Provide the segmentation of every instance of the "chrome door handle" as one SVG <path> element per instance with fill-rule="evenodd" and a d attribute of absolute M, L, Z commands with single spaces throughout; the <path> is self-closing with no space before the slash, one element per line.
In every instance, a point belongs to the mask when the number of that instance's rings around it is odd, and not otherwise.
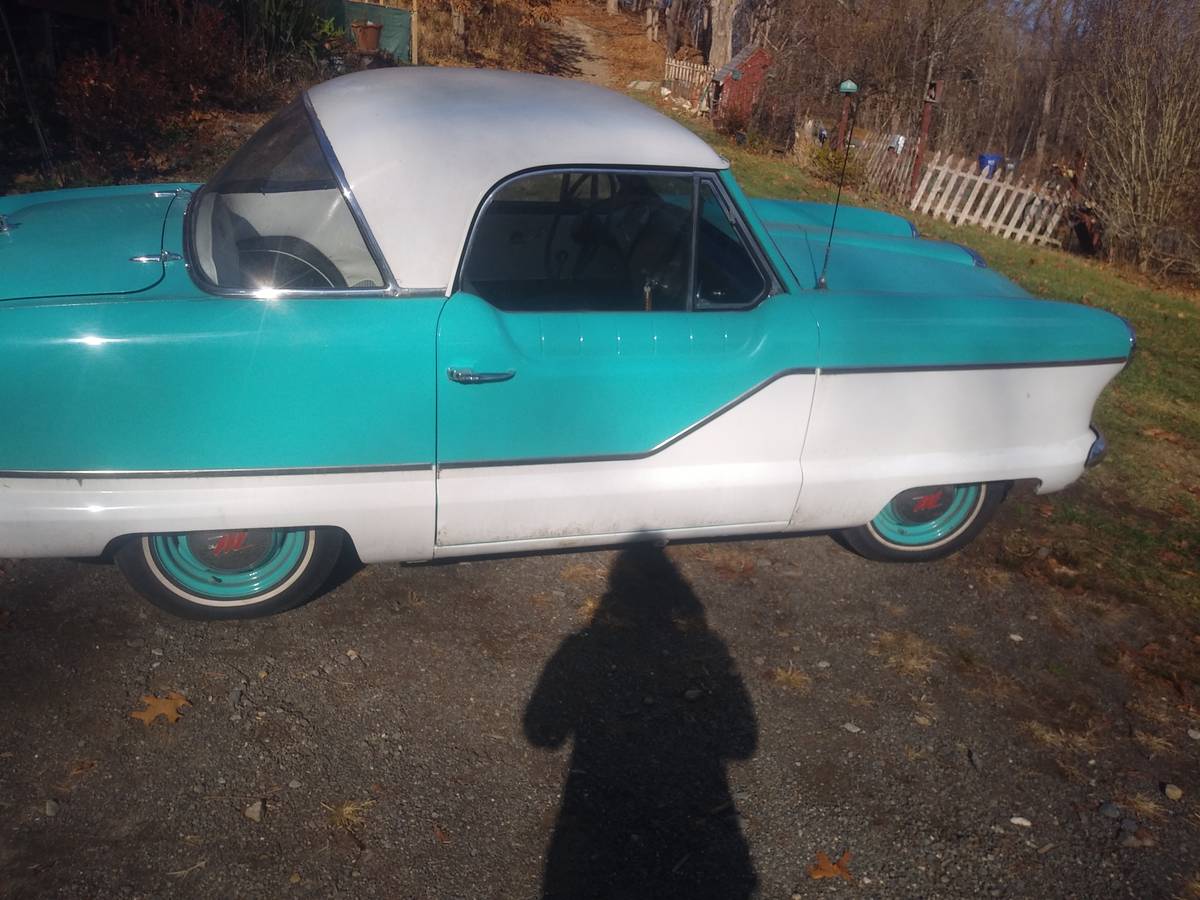
<path fill-rule="evenodd" d="M 504 372 L 476 372 L 470 369 L 452 367 L 447 369 L 447 376 L 452 381 L 463 384 L 477 384 L 503 382 L 512 379 L 515 375 L 515 371 L 511 370 Z"/>

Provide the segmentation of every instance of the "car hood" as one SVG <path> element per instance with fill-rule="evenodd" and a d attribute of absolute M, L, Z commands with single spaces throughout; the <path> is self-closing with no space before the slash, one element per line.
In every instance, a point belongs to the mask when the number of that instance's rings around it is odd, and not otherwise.
<path fill-rule="evenodd" d="M 38 297 L 127 294 L 150 288 L 162 279 L 163 226 L 167 212 L 181 194 L 173 185 L 62 190 L 0 197 L 0 301 Z M 147 261 L 135 261 L 133 257 L 147 257 Z"/>
<path fill-rule="evenodd" d="M 860 293 L 919 293 L 923 295 L 971 296 L 976 295 L 1027 297 L 1028 293 L 991 269 L 977 254 L 957 244 L 920 238 L 911 223 L 901 217 L 874 210 L 843 206 L 838 212 L 837 227 L 829 243 L 829 228 L 832 217 L 832 205 L 772 200 L 754 200 L 751 204 L 800 284 L 808 288 L 816 285 L 829 244 L 829 260 L 826 279 L 830 291 Z"/>

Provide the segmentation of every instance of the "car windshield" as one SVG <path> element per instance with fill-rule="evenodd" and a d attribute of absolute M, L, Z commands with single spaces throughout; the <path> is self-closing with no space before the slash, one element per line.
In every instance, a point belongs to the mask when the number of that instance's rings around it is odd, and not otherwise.
<path fill-rule="evenodd" d="M 320 146 L 304 106 L 296 100 L 255 134 L 198 194 L 191 215 L 191 262 L 204 283 L 219 290 L 246 291 L 263 295 L 284 291 L 319 292 L 352 289 L 383 289 L 384 280 L 349 209 L 336 178 Z"/>

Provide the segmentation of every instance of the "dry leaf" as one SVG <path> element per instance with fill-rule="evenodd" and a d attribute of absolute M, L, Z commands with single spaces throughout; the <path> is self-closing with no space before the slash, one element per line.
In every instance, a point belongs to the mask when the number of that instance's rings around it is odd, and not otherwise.
<path fill-rule="evenodd" d="M 433 823 L 433 835 L 436 842 L 442 844 L 448 844 L 451 840 L 450 835 L 437 823 Z"/>
<path fill-rule="evenodd" d="M 142 720 L 147 727 L 161 715 L 171 724 L 177 723 L 181 716 L 181 710 L 186 707 L 191 707 L 190 703 L 182 694 L 172 691 L 164 697 L 159 697 L 155 695 L 142 695 L 141 702 L 145 705 L 146 709 L 130 712 L 130 717 Z"/>
<path fill-rule="evenodd" d="M 1168 430 L 1156 427 L 1152 427 L 1143 430 L 1141 433 L 1145 436 L 1175 444 L 1182 444 L 1183 440 L 1182 436 Z"/>
<path fill-rule="evenodd" d="M 815 880 L 829 878 L 841 878 L 847 881 L 854 881 L 848 867 L 849 862 L 852 857 L 851 852 L 847 849 L 836 862 L 831 862 L 830 858 L 821 850 L 816 855 L 816 863 L 807 869 L 809 877 Z"/>
<path fill-rule="evenodd" d="M 329 824 L 336 828 L 351 829 L 364 823 L 366 814 L 376 803 L 372 800 L 365 800 L 361 801 L 347 801 L 340 804 L 335 808 L 322 803 L 322 807 L 329 812 Z"/>

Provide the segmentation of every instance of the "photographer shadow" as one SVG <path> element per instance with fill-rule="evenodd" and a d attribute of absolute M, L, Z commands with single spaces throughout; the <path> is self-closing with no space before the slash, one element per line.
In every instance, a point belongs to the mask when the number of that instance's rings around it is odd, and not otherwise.
<path fill-rule="evenodd" d="M 608 584 L 590 623 L 564 641 L 544 669 L 524 714 L 525 735 L 533 746 L 556 749 L 570 739 L 574 743 L 557 822 L 546 853 L 542 896 L 548 900 L 643 900 L 679 897 L 732 899 L 753 897 L 757 881 L 726 774 L 726 760 L 750 758 L 756 749 L 757 729 L 752 702 L 724 642 L 708 628 L 702 604 L 661 548 L 637 544 L 620 552 L 610 571 Z"/>

